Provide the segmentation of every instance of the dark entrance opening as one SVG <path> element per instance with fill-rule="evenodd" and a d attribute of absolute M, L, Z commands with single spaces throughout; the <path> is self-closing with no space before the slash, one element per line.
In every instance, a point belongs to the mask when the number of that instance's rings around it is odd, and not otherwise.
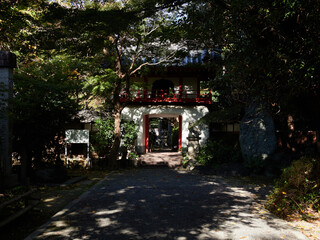
<path fill-rule="evenodd" d="M 149 121 L 149 141 L 148 145 L 151 152 L 160 151 L 162 152 L 167 151 L 178 151 L 179 145 L 179 124 L 177 118 L 176 118 L 155 117 L 157 118 L 150 118 Z"/>
<path fill-rule="evenodd" d="M 165 79 L 159 79 L 161 80 L 156 80 L 152 85 L 152 97 L 154 98 L 161 97 L 165 97 L 169 95 L 169 94 L 174 92 L 174 85 L 172 81 Z"/>

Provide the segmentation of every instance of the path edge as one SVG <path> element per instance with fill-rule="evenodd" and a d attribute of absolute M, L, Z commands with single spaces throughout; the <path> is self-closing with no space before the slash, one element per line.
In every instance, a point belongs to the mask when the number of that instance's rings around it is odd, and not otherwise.
<path fill-rule="evenodd" d="M 64 214 L 72 207 L 84 198 L 89 194 L 90 194 L 95 187 L 99 185 L 109 177 L 109 175 L 113 173 L 115 171 L 110 171 L 105 177 L 95 184 L 93 186 L 83 193 L 76 199 L 67 204 L 66 206 L 55 214 L 46 222 L 39 227 L 25 238 L 23 239 L 26 240 L 31 240 L 35 238 L 46 230 L 48 226 Z"/>

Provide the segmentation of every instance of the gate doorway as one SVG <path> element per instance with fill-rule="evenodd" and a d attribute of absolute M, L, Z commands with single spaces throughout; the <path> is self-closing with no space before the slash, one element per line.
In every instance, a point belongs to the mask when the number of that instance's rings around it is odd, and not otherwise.
<path fill-rule="evenodd" d="M 176 152 L 181 150 L 181 130 L 182 119 L 180 115 L 174 116 L 164 116 L 150 115 L 146 115 L 146 124 L 145 128 L 146 138 L 145 137 L 146 152 Z"/>

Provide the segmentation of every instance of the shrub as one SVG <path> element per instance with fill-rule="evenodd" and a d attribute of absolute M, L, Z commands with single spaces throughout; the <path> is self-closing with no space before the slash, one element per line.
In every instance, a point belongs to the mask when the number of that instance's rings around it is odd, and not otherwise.
<path fill-rule="evenodd" d="M 266 207 L 273 213 L 282 218 L 288 218 L 292 214 L 300 214 L 304 218 L 308 217 L 305 210 L 313 210 L 320 211 L 320 166 L 320 160 L 313 158 L 304 156 L 292 163 L 292 165 L 284 170 L 271 195 L 269 195 Z"/>
<path fill-rule="evenodd" d="M 233 147 L 226 144 L 221 140 L 219 141 L 209 141 L 205 146 L 201 148 L 200 152 L 197 157 L 197 160 L 200 164 L 208 166 L 212 166 L 217 165 L 228 162 L 236 162 L 241 161 L 241 153 L 239 148 Z"/>
<path fill-rule="evenodd" d="M 135 152 L 130 152 L 128 158 L 131 160 L 137 160 L 139 157 L 139 155 Z"/>
<path fill-rule="evenodd" d="M 114 130 L 114 119 L 110 118 L 105 120 L 101 119 L 97 119 L 95 122 L 95 129 L 97 130 L 92 136 L 92 142 L 94 151 L 100 156 L 104 156 L 107 154 L 111 147 L 113 142 Z"/>
<path fill-rule="evenodd" d="M 122 121 L 122 138 L 124 146 L 128 148 L 129 147 L 133 145 L 134 145 L 134 141 L 136 140 L 137 136 L 137 131 L 135 127 L 135 125 L 133 121 Z"/>
<path fill-rule="evenodd" d="M 99 156 L 103 157 L 107 155 L 109 152 L 111 148 L 113 142 L 114 132 L 114 118 L 110 118 L 105 120 L 99 119 L 98 118 L 95 122 L 95 127 L 97 131 L 92 135 L 93 149 L 97 152 Z M 122 121 L 121 124 L 122 139 L 124 147 L 128 148 L 133 145 L 135 140 L 137 137 L 137 131 L 136 131 L 134 122 Z"/>
<path fill-rule="evenodd" d="M 266 162 L 262 157 L 256 156 L 254 157 L 248 158 L 245 162 L 245 167 L 250 170 L 250 172 L 257 174 L 261 174 L 264 170 L 266 166 Z"/>

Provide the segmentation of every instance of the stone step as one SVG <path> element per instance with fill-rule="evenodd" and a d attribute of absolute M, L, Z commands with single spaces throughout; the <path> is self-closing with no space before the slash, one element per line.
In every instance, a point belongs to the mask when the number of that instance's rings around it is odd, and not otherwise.
<path fill-rule="evenodd" d="M 147 153 L 140 156 L 140 164 L 145 166 L 150 165 L 150 166 L 159 165 L 166 165 L 170 167 L 176 167 L 181 165 L 182 163 L 183 158 L 181 153 L 179 152 L 154 152 L 150 153 Z"/>

